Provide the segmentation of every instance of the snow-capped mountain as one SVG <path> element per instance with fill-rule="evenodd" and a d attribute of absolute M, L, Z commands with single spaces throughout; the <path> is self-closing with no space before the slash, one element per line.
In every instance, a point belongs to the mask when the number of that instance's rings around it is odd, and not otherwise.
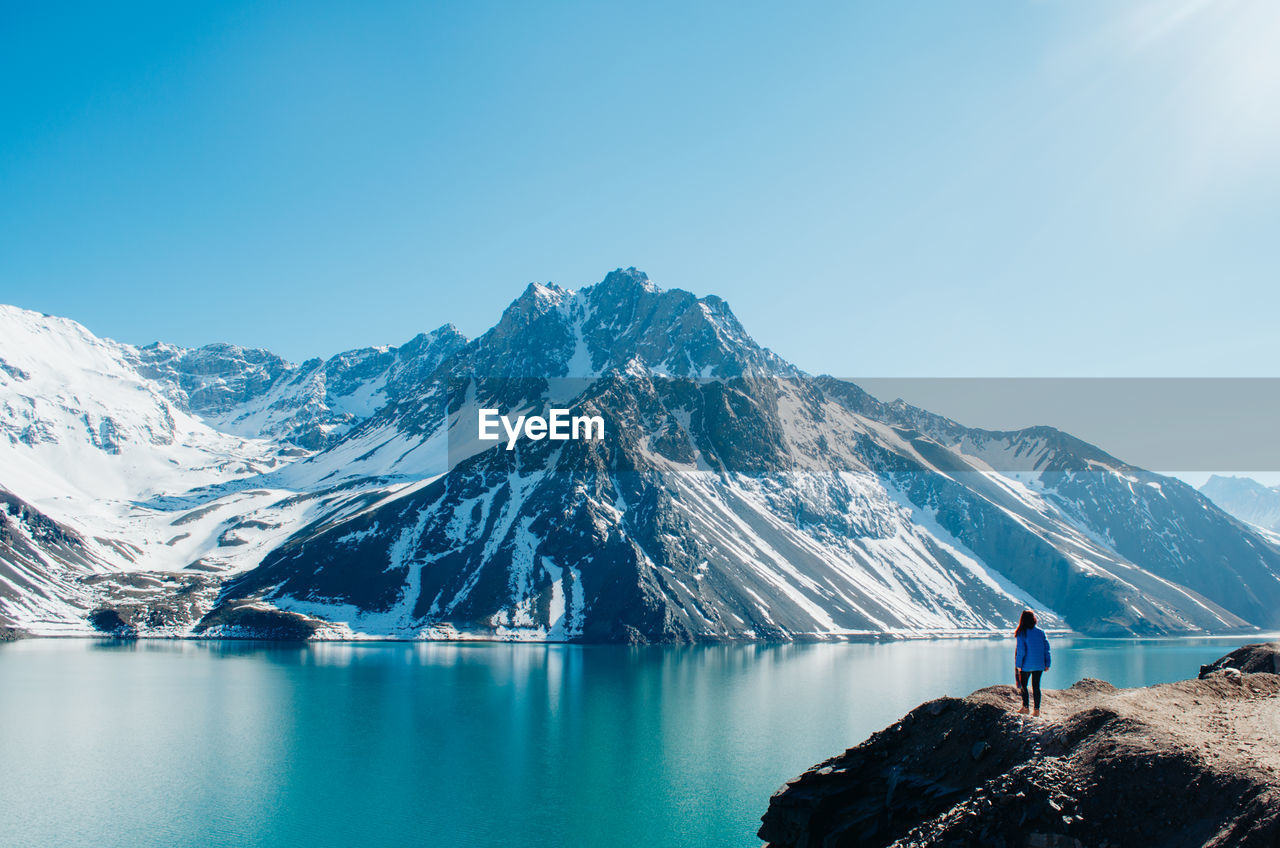
<path fill-rule="evenodd" d="M 342 353 L 326 361 L 310 360 L 297 367 L 268 351 L 218 343 L 189 350 L 158 342 L 129 352 L 137 372 L 157 382 L 177 407 L 196 413 L 219 430 L 248 438 L 267 438 L 315 451 L 334 444 L 357 424 L 400 395 L 415 388 L 467 340 L 450 324 L 427 334 L 421 334 L 400 347 L 369 348 Z"/>
<path fill-rule="evenodd" d="M 3 459 L 0 485 L 42 504 L 67 503 L 66 509 L 52 506 L 60 519 L 74 519 L 95 499 L 136 499 L 161 490 L 183 490 L 228 479 L 256 475 L 280 464 L 281 446 L 268 441 L 247 439 L 217 429 L 201 418 L 172 404 L 162 386 L 140 374 L 132 365 L 133 349 L 95 336 L 75 322 L 0 305 L 0 455 Z"/>
<path fill-rule="evenodd" d="M 449 325 L 398 348 L 367 349 L 294 366 L 269 353 L 214 344 L 191 352 L 159 344 L 137 349 L 96 338 L 72 322 L 9 308 L 0 313 L 1 484 L 11 495 L 0 548 L 0 623 L 34 632 L 564 640 L 681 642 L 715 639 L 819 639 L 883 633 L 980 633 L 1007 629 L 1028 604 L 1054 625 L 1107 634 L 1221 631 L 1280 624 L 1280 549 L 1187 486 L 1130 466 L 1051 427 L 1001 433 L 971 429 L 899 402 L 883 403 L 845 381 L 810 377 L 753 341 L 721 299 L 661 289 L 632 268 L 577 291 L 531 284 L 486 334 L 468 342 Z M 533 414 L 564 406 L 605 421 L 603 440 L 521 440 L 511 449 L 476 437 L 477 408 Z"/>
<path fill-rule="evenodd" d="M 1199 490 L 1201 494 L 1213 501 L 1217 506 L 1241 520 L 1269 531 L 1280 532 L 1280 487 L 1265 485 L 1249 477 L 1212 475 Z"/>

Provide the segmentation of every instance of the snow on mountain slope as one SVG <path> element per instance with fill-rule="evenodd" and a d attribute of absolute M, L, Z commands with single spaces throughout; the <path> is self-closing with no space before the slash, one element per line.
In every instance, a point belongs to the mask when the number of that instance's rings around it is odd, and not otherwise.
<path fill-rule="evenodd" d="M 137 373 L 137 350 L 93 335 L 76 322 L 0 305 L 0 488 L 10 500 L 12 514 L 5 533 L 12 539 L 0 559 L 7 571 L 0 576 L 9 587 L 0 616 L 19 626 L 41 632 L 88 631 L 86 615 L 100 597 L 119 589 L 108 575 L 129 572 L 231 573 L 251 567 L 299 526 L 340 511 L 345 503 L 363 497 L 363 491 L 313 492 L 270 485 L 271 477 L 303 454 L 291 445 L 224 432 L 172 402 L 166 387 Z M 205 587 L 205 612 L 216 596 L 216 580 Z M 190 589 L 187 580 L 153 589 Z M 388 372 L 403 363 L 393 357 Z"/>
<path fill-rule="evenodd" d="M 698 447 L 648 444 L 645 416 L 658 390 L 643 379 L 638 387 L 614 377 L 597 387 L 610 395 L 612 415 L 631 414 L 629 426 L 615 419 L 617 438 L 595 448 L 571 444 L 553 450 L 548 442 L 512 453 L 496 449 L 476 453 L 423 489 L 343 522 L 300 534 L 228 588 L 231 597 L 256 598 L 293 611 L 342 620 L 355 631 L 411 638 L 429 636 L 652 641 L 686 641 L 709 638 L 827 638 L 883 632 L 950 633 L 1001 628 L 1031 599 L 985 567 L 953 539 L 917 526 L 874 475 L 798 469 L 764 477 L 714 473 Z M 659 380 L 681 400 L 692 384 Z M 796 511 L 802 503 L 814 526 L 796 527 Z"/>
<path fill-rule="evenodd" d="M 497 325 L 470 345 L 471 374 L 488 377 L 502 376 L 509 379 L 594 378 L 635 360 L 652 373 L 680 377 L 725 379 L 750 374 L 799 374 L 799 370 L 753 341 L 720 297 L 698 297 L 680 290 L 664 290 L 650 282 L 645 274 L 631 268 L 609 273 L 601 283 L 574 291 L 534 283 L 506 310 Z"/>
<path fill-rule="evenodd" d="M 191 410 L 220 431 L 248 438 L 268 438 L 314 451 L 329 446 L 381 408 L 432 375 L 441 363 L 467 341 L 451 324 L 396 347 L 368 348 L 341 353 L 325 361 L 313 359 L 296 366 L 269 352 L 220 343 L 190 350 L 157 343 L 129 351 L 131 362 L 141 374 L 157 381 L 180 408 Z"/>
<path fill-rule="evenodd" d="M 439 474 L 464 457 L 459 438 L 457 398 L 449 395 L 449 387 L 473 379 L 486 381 L 491 401 L 513 411 L 525 403 L 542 402 L 544 392 L 567 404 L 607 371 L 635 367 L 647 373 L 722 380 L 749 374 L 800 375 L 799 370 L 754 342 L 722 300 L 711 295 L 700 299 L 685 291 L 660 289 L 634 268 L 611 272 L 600 283 L 575 291 L 531 283 L 487 333 L 464 345 L 448 344 L 447 369 L 430 372 L 420 368 L 417 383 L 403 383 L 379 411 L 350 431 L 342 443 L 294 465 L 283 478 L 298 486 L 332 482 L 379 474 L 390 479 L 418 479 Z"/>
<path fill-rule="evenodd" d="M 85 631 L 85 619 L 92 607 L 91 592 L 84 582 L 84 578 L 111 570 L 98 551 L 75 531 L 53 520 L 10 492 L 0 490 L 0 625 L 51 634 L 76 633 Z"/>
<path fill-rule="evenodd" d="M 1101 634 L 1201 632 L 1280 625 L 1280 550 L 1177 482 L 1143 472 L 1050 427 L 1003 433 L 975 430 L 899 402 L 882 403 L 849 383 L 808 376 L 753 341 L 721 299 L 659 289 L 633 268 L 576 291 L 532 284 L 483 336 L 468 342 L 448 325 L 398 348 L 369 348 L 295 366 L 271 354 L 219 344 L 190 351 L 159 344 L 139 349 L 96 338 L 75 323 L 6 307 L 0 326 L 0 481 L 24 506 L 11 508 L 10 549 L 0 549 L 0 616 L 32 632 L 107 631 L 129 635 L 237 635 L 683 642 L 710 639 L 823 639 L 875 633 L 940 634 L 1003 632 L 1028 604 L 1049 622 Z M 476 439 L 477 407 L 538 413 L 553 404 L 604 416 L 603 442 L 520 442 L 513 451 Z"/>
<path fill-rule="evenodd" d="M 787 376 L 753 376 L 711 381 L 667 378 L 633 361 L 588 383 L 574 404 L 606 415 L 608 438 L 600 445 L 529 443 L 512 452 L 495 447 L 461 456 L 447 474 L 411 495 L 351 519 L 303 531 L 229 586 L 228 595 L 345 622 L 353 631 L 406 637 L 580 638 L 593 641 L 689 641 L 702 639 L 829 638 L 860 634 L 986 632 L 1008 628 L 1026 603 L 1048 612 L 1045 618 L 1101 633 L 1149 633 L 1233 629 L 1248 622 L 1225 606 L 1146 570 L 1075 522 L 1055 501 L 923 435 L 855 412 L 808 380 Z M 545 406 L 551 382 L 477 376 L 432 405 L 452 409 L 501 399 L 520 409 Z M 472 349 L 480 361 L 518 363 L 519 357 Z M 456 362 L 457 373 L 476 374 L 474 364 Z M 482 337 L 481 343 L 503 344 L 503 335 Z"/>
<path fill-rule="evenodd" d="M 129 348 L 94 336 L 79 323 L 0 305 L 0 462 L 4 470 L 0 484 L 68 520 L 78 517 L 89 501 L 137 498 L 261 473 L 281 463 L 278 447 L 269 442 L 243 439 L 215 430 L 199 418 L 175 408 L 155 384 L 141 377 L 129 364 Z M 76 501 L 65 511 L 57 505 L 64 501 Z"/>
<path fill-rule="evenodd" d="M 1051 427 L 1033 427 L 1015 431 L 990 431 L 971 428 L 902 403 L 881 404 L 850 385 L 823 379 L 822 384 L 854 408 L 912 428 L 962 457 L 964 461 L 1025 489 L 1074 530 L 1094 541 L 1116 564 L 1114 574 L 1145 594 L 1192 591 L 1199 603 L 1224 606 L 1245 619 L 1267 628 L 1280 626 L 1280 564 L 1275 543 L 1268 537 L 1247 530 L 1185 483 L 1134 467 L 1087 443 Z"/>
<path fill-rule="evenodd" d="M 1248 477 L 1215 475 L 1200 488 L 1200 493 L 1212 500 L 1219 507 L 1243 521 L 1272 532 L 1280 531 L 1280 487 L 1268 487 Z"/>

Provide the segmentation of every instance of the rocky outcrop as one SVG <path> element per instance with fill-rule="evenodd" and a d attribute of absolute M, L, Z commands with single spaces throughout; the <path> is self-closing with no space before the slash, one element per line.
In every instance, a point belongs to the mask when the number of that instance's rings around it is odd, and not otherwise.
<path fill-rule="evenodd" d="M 1066 690 L 1045 692 L 1045 713 L 1038 719 L 1016 714 L 1015 690 L 1009 686 L 989 687 L 961 699 L 943 698 L 921 705 L 890 727 L 785 785 L 771 800 L 758 835 L 772 848 L 836 848 L 840 846 L 969 846 L 1075 848 L 1086 846 L 1274 846 L 1280 839 L 1280 744 L 1274 735 L 1280 719 L 1280 675 L 1224 668 L 1199 679 L 1122 691 L 1102 681 L 1085 679 Z M 1249 646 L 1207 668 L 1241 655 L 1252 666 L 1265 654 L 1274 659 L 1274 646 Z"/>
<path fill-rule="evenodd" d="M 301 614 L 263 607 L 250 602 L 232 602 L 218 605 L 197 624 L 194 630 L 195 635 L 205 638 L 230 639 L 255 639 L 281 641 L 304 641 L 312 639 L 324 623 Z"/>
<path fill-rule="evenodd" d="M 1245 673 L 1261 673 L 1280 674 L 1280 643 L 1273 642 L 1246 645 L 1209 664 L 1201 666 L 1199 677 L 1204 680 L 1216 672 L 1232 669 Z"/>
<path fill-rule="evenodd" d="M 200 573 L 178 572 L 125 572 L 94 575 L 82 581 L 94 591 L 95 607 L 86 618 L 95 632 L 120 638 L 183 636 L 213 608 L 221 583 L 216 577 Z"/>

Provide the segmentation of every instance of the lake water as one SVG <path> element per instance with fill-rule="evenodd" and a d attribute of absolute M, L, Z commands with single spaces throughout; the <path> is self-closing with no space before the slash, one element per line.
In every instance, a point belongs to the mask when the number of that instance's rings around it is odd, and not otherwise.
<path fill-rule="evenodd" d="M 489 644 L 317 644 L 297 646 L 220 642 L 34 640 L 0 645 L 0 844 L 18 846 L 505 846 L 759 846 L 755 833 L 772 791 L 811 765 L 855 744 L 926 699 L 1011 681 L 1012 640 L 956 640 L 860 644 L 647 648 Z M 1121 640 L 1057 639 L 1045 686 L 1059 689 L 1086 675 L 1128 687 L 1183 679 L 1247 639 Z"/>

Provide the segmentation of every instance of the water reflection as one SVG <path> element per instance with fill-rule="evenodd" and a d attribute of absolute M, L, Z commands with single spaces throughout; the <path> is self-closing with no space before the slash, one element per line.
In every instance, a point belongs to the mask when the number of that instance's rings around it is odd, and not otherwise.
<path fill-rule="evenodd" d="M 0 645 L 0 770 L 20 777 L 0 784 L 0 817 L 13 844 L 110 845 L 360 845 L 557 846 L 571 844 L 748 845 L 769 796 L 786 778 L 864 738 L 925 699 L 1011 681 L 1012 640 L 971 640 L 677 648 L 469 643 L 318 643 L 43 640 Z M 1058 689 L 1085 675 L 1125 686 L 1183 678 L 1245 640 L 1059 640 L 1046 686 Z"/>

